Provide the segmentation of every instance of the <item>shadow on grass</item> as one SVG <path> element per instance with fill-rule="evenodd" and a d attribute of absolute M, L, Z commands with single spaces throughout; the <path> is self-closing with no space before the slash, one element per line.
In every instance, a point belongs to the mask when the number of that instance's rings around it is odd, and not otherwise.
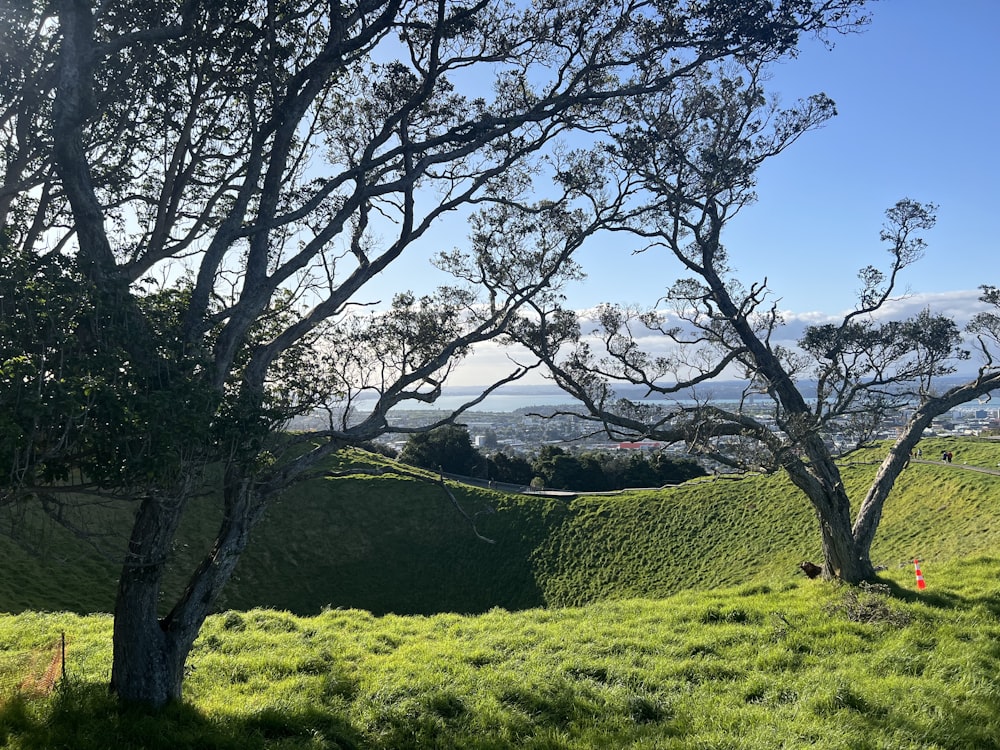
<path fill-rule="evenodd" d="M 61 747 L 77 750 L 105 750 L 109 748 L 145 748 L 151 750 L 182 750 L 195 748 L 209 750 L 251 750 L 278 746 L 295 747 L 361 748 L 365 746 L 362 737 L 348 722 L 331 711 L 318 708 L 305 711 L 279 712 L 271 708 L 251 717 L 227 718 L 209 718 L 188 704 L 176 704 L 157 712 L 135 707 L 122 707 L 102 683 L 61 683 L 50 697 L 13 696 L 0 705 L 0 747 L 14 746 L 28 750 L 44 750 Z"/>
<path fill-rule="evenodd" d="M 977 606 L 983 606 L 993 617 L 1000 617 L 1000 599 L 990 593 L 985 593 L 980 596 L 961 595 L 951 591 L 933 591 L 928 588 L 922 591 L 915 591 L 890 580 L 878 579 L 878 583 L 886 587 L 893 598 L 910 603 L 920 602 L 929 606 L 942 610 L 967 609 Z"/>

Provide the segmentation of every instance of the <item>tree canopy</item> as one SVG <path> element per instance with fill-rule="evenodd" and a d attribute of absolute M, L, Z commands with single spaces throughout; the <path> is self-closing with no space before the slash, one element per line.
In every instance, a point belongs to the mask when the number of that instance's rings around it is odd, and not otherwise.
<path fill-rule="evenodd" d="M 473 445 L 468 430 L 464 427 L 457 425 L 444 425 L 433 430 L 412 435 L 399 455 L 399 461 L 428 469 L 470 476 L 480 476 L 485 472 L 486 460 Z"/>
<path fill-rule="evenodd" d="M 648 455 L 634 451 L 610 451 L 592 450 L 579 453 L 571 453 L 557 446 L 545 446 L 539 452 L 532 465 L 534 476 L 544 488 L 583 491 L 604 491 L 631 488 L 647 488 L 680 483 L 686 480 L 707 475 L 705 469 L 691 459 L 672 457 L 658 451 Z"/>
<path fill-rule="evenodd" d="M 693 460 L 668 456 L 658 451 L 649 455 L 636 451 L 592 450 L 570 452 L 556 445 L 545 445 L 533 456 L 509 455 L 501 451 L 485 457 L 473 444 L 467 429 L 459 425 L 445 425 L 432 430 L 411 435 L 399 456 L 399 460 L 407 464 L 472 478 L 487 478 L 493 481 L 523 485 L 534 484 L 550 489 L 596 492 L 629 488 L 656 487 L 706 475 L 706 471 Z"/>
<path fill-rule="evenodd" d="M 810 327 L 797 344 L 781 343 L 782 314 L 766 279 L 739 279 L 733 270 L 739 250 L 725 246 L 725 227 L 754 200 L 756 170 L 835 114 L 833 102 L 819 94 L 784 110 L 764 95 L 764 67 L 749 65 L 691 77 L 681 85 L 636 101 L 628 128 L 606 130 L 595 148 L 577 154 L 565 174 L 604 229 L 637 237 L 644 252 L 663 252 L 685 276 L 665 284 L 663 297 L 647 308 L 605 304 L 594 331 L 566 328 L 563 346 L 554 347 L 545 327 L 566 317 L 554 308 L 524 324 L 521 340 L 546 360 L 557 382 L 584 404 L 586 416 L 618 439 L 637 436 L 687 444 L 690 450 L 741 470 L 785 471 L 814 507 L 823 542 L 826 574 L 854 583 L 875 576 L 869 553 L 885 501 L 930 420 L 1000 387 L 1000 369 L 996 362 L 998 298 L 994 287 L 983 287 L 983 301 L 992 306 L 973 320 L 968 341 L 951 318 L 926 310 L 908 320 L 888 320 L 885 309 L 900 293 L 902 275 L 925 251 L 923 233 L 935 224 L 935 206 L 908 198 L 888 208 L 880 236 L 888 258 L 860 269 L 856 306 L 837 323 Z M 907 407 L 909 416 L 865 497 L 853 509 L 836 461 L 838 456 L 869 441 L 888 416 Z M 725 375 L 747 383 L 736 404 L 717 403 L 706 397 L 713 380 Z M 674 402 L 664 408 L 617 398 L 615 384 L 637 386 Z M 979 358 L 977 373 L 963 384 L 945 388 L 939 382 L 973 355 Z M 665 344 L 656 355 L 643 346 L 652 336 Z M 815 382 L 815 394 L 807 397 L 804 382 Z M 576 178 L 585 168 L 592 176 L 586 180 Z"/>
<path fill-rule="evenodd" d="M 16 314 L 55 325 L 19 329 L 4 341 L 0 404 L 17 404 L 0 437 L 12 470 L 5 476 L 4 497 L 65 508 L 72 492 L 133 500 L 137 511 L 119 582 L 111 687 L 124 699 L 158 706 L 180 696 L 186 654 L 270 499 L 294 481 L 310 477 L 329 454 L 392 430 L 391 408 L 435 399 L 453 367 L 475 344 L 516 331 L 519 312 L 554 307 L 561 281 L 576 274 L 566 237 L 583 237 L 600 224 L 569 200 L 589 174 L 557 143 L 565 136 L 626 128 L 644 98 L 708 82 L 713 61 L 772 61 L 792 53 L 801 33 L 856 28 L 863 0 L 810 0 L 664 3 L 633 0 L 611 5 L 594 0 L 456 3 L 444 0 L 283 0 L 272 2 L 22 0 L 0 6 L 0 126 L 6 149 L 0 164 L 0 222 Z M 429 237 L 431 228 L 459 210 L 470 214 L 470 245 L 460 253 L 444 248 L 438 263 L 456 281 L 424 297 L 401 290 L 386 311 L 366 291 L 377 276 Z M 213 483 L 224 505 L 219 533 L 183 596 L 160 611 L 159 584 L 184 507 Z M 290 418 L 319 409 L 329 415 L 323 428 L 293 438 L 279 434 Z M 522 376 L 531 363 L 498 374 L 491 388 Z M 38 283 L 17 285 L 17 267 Z"/>

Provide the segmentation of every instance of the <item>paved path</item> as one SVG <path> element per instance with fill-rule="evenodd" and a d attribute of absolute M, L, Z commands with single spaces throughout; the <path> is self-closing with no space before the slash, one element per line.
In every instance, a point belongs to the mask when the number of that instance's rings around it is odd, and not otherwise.
<path fill-rule="evenodd" d="M 972 465 L 955 463 L 953 462 L 949 464 L 946 462 L 938 460 L 916 459 L 912 459 L 911 463 L 917 463 L 939 465 L 949 465 L 955 468 L 1000 476 L 1000 468 L 990 468 Z"/>
<path fill-rule="evenodd" d="M 660 487 L 638 488 L 629 488 L 622 490 L 598 491 L 582 491 L 556 490 L 544 488 L 533 488 L 529 486 L 491 481 L 484 479 L 443 472 L 443 477 L 466 484 L 518 494 L 535 495 L 551 497 L 574 497 L 580 495 L 618 495 L 626 492 L 650 490 L 665 490 L 678 485 L 665 485 Z M 1000 464 L 997 469 L 960 463 L 949 463 L 939 460 L 915 458 L 910 462 L 931 465 L 948 465 L 956 469 L 972 471 L 996 476 L 1000 476 Z M 689 480 L 687 484 L 725 479 L 743 479 L 753 473 L 736 473 L 705 476 Z M 878 465 L 876 461 L 871 464 Z"/>

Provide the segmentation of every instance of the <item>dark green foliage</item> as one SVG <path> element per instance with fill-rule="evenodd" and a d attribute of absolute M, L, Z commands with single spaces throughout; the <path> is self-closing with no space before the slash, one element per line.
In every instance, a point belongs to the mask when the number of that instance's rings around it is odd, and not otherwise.
<path fill-rule="evenodd" d="M 545 446 L 539 452 L 532 465 L 533 472 L 543 486 L 553 489 L 585 491 L 602 491 L 642 487 L 657 487 L 669 484 L 678 484 L 686 480 L 706 475 L 705 470 L 693 460 L 673 458 L 662 452 L 656 452 L 648 456 L 637 451 L 588 451 L 580 453 L 570 453 L 557 446 Z"/>
<path fill-rule="evenodd" d="M 554 489 L 589 491 L 602 491 L 608 489 L 603 472 L 599 463 L 593 455 L 572 455 L 562 448 L 554 446 L 545 446 L 539 452 L 533 464 L 534 474 L 540 479 L 543 486 Z"/>
<path fill-rule="evenodd" d="M 12 249 L 5 244 L 0 245 L 0 467 L 0 486 L 14 489 L 55 482 L 91 483 L 99 487 L 129 488 L 156 480 L 169 483 L 183 460 L 213 442 L 211 432 L 220 430 L 221 420 L 212 420 L 215 402 L 199 374 L 198 359 L 184 353 L 176 335 L 187 292 L 174 289 L 138 297 L 145 328 L 137 330 L 131 317 L 123 313 L 124 300 L 99 290 L 82 276 L 73 258 L 54 254 L 41 256 Z"/>
<path fill-rule="evenodd" d="M 490 479 L 499 482 L 528 485 L 534 476 L 532 465 L 528 460 L 520 456 L 507 454 L 501 452 L 495 454 L 487 459 L 489 474 Z"/>
<path fill-rule="evenodd" d="M 944 315 L 933 315 L 926 309 L 913 317 L 902 321 L 890 321 L 879 323 L 869 320 L 855 321 L 843 326 L 828 324 L 808 327 L 798 345 L 818 360 L 831 360 L 847 355 L 856 364 L 875 351 L 883 358 L 901 360 L 906 357 L 921 358 L 924 377 L 953 374 L 955 361 L 969 359 L 969 352 L 961 348 L 961 333 L 954 320 Z"/>
<path fill-rule="evenodd" d="M 411 436 L 399 457 L 402 462 L 432 470 L 474 477 L 486 476 L 496 482 L 527 485 L 531 483 L 551 489 L 594 492 L 640 487 L 655 487 L 678 483 L 707 474 L 703 468 L 692 460 L 674 458 L 662 452 L 616 451 L 599 450 L 572 452 L 558 446 L 548 445 L 541 448 L 532 460 L 516 455 L 498 453 L 486 458 L 473 446 L 467 428 L 449 425 Z"/>
<path fill-rule="evenodd" d="M 486 461 L 472 444 L 467 428 L 457 425 L 446 425 L 427 432 L 414 434 L 408 440 L 399 456 L 400 462 L 432 470 L 437 470 L 469 476 L 481 476 L 486 468 Z"/>

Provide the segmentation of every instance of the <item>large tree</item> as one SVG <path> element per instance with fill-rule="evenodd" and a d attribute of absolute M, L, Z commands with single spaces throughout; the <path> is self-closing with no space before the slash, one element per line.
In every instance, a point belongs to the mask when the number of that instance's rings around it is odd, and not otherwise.
<path fill-rule="evenodd" d="M 717 60 L 768 60 L 789 54 L 802 32 L 855 27 L 863 0 L 762 0 L 677 2 L 572 0 L 521 2 L 426 0 L 171 0 L 4 2 L 0 22 L 0 124 L 0 202 L 4 263 L 30 285 L 8 277 L 12 308 L 33 325 L 5 329 L 0 400 L 9 414 L 0 437 L 10 465 L 5 500 L 39 502 L 59 515 L 82 497 L 127 498 L 137 505 L 117 592 L 111 684 L 121 698 L 159 706 L 180 696 L 186 656 L 271 497 L 314 472 L 326 455 L 395 429 L 388 411 L 413 400 L 433 401 L 454 364 L 474 345 L 504 332 L 525 303 L 551 307 L 560 279 L 573 272 L 565 243 L 525 244 L 548 227 L 585 235 L 588 216 L 568 209 L 564 184 L 550 181 L 542 202 L 527 201 L 546 174 L 541 157 L 560 162 L 553 141 L 568 133 L 620 127 L 632 115 L 627 102 L 670 89 Z M 445 218 L 485 200 L 495 205 L 472 220 L 472 256 L 446 255 L 440 261 L 460 282 L 423 297 L 401 292 L 387 311 L 364 313 L 377 298 L 366 289 Z M 184 508 L 208 489 L 221 500 L 223 520 L 211 548 L 179 599 L 161 608 L 160 583 Z M 326 426 L 293 436 L 281 433 L 289 418 L 326 408 Z M 71 304 L 52 307 L 50 294 L 69 287 Z M 525 373 L 514 365 L 493 386 Z"/>
<path fill-rule="evenodd" d="M 726 465 L 745 469 L 784 470 L 813 505 L 820 527 L 826 575 L 854 583 L 874 576 L 870 552 L 884 505 L 912 450 L 935 417 L 1000 387 L 1000 368 L 993 357 L 1000 331 L 995 310 L 975 317 L 966 342 L 953 320 L 926 310 L 907 320 L 887 320 L 883 310 L 900 292 L 900 275 L 925 252 L 921 234 L 934 225 L 934 206 L 905 199 L 888 209 L 881 235 L 888 261 L 862 268 L 856 306 L 838 322 L 809 328 L 797 343 L 782 343 L 782 317 L 766 279 L 739 281 L 733 272 L 724 242 L 726 225 L 753 201 L 756 169 L 834 114 L 833 102 L 820 94 L 785 110 L 766 98 L 762 83 L 767 68 L 751 65 L 722 71 L 712 79 L 693 77 L 678 87 L 633 102 L 631 126 L 611 132 L 590 152 L 581 152 L 567 162 L 563 177 L 597 212 L 602 229 L 640 237 L 644 251 L 663 253 L 686 276 L 666 287 L 662 298 L 646 309 L 604 305 L 595 330 L 583 332 L 566 327 L 566 312 L 541 308 L 523 326 L 521 339 L 546 360 L 557 382 L 586 406 L 585 414 L 615 436 L 638 436 L 687 444 L 692 451 Z M 868 441 L 886 417 L 906 411 L 909 416 L 856 509 L 841 479 L 837 456 Z M 744 379 L 747 388 L 733 406 L 709 399 L 713 382 L 723 377 Z M 981 357 L 978 372 L 966 382 L 946 388 L 937 384 L 970 357 L 970 341 Z M 615 389 L 616 384 L 641 385 L 665 407 L 618 399 Z M 774 258 L 774 263 L 812 263 L 805 237 L 801 256 Z M 993 287 L 984 287 L 983 301 L 996 307 L 1000 299 Z M 563 349 L 551 346 L 556 323 L 562 325 Z M 662 344 L 657 355 L 643 348 L 652 336 Z"/>

